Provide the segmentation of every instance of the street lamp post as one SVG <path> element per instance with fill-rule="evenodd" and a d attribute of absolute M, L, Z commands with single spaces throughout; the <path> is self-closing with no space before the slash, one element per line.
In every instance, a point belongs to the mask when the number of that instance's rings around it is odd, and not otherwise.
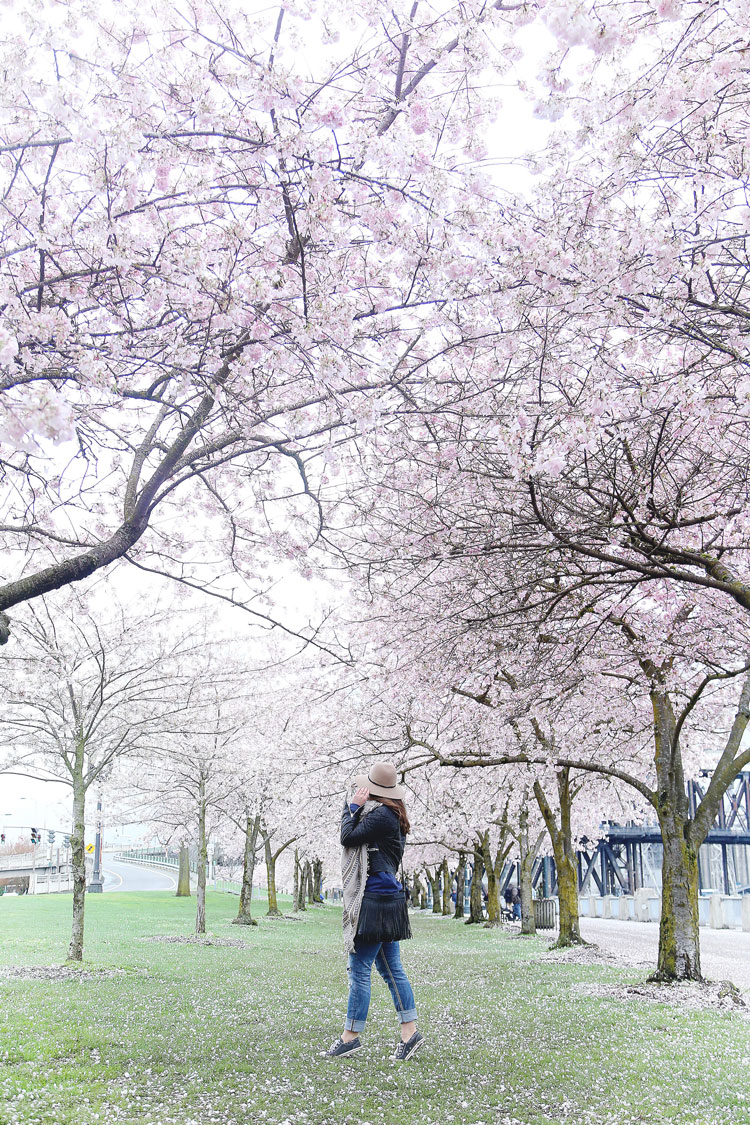
<path fill-rule="evenodd" d="M 99 792 L 97 799 L 97 813 L 94 864 L 92 879 L 88 887 L 89 893 L 102 893 L 103 889 L 101 871 L 102 826 L 102 817 L 101 813 L 102 807 L 101 792 Z"/>

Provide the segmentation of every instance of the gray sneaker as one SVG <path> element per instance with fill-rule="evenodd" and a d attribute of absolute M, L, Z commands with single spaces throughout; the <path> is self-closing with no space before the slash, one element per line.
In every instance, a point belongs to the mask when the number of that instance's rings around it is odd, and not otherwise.
<path fill-rule="evenodd" d="M 331 1058 L 336 1057 L 346 1057 L 353 1054 L 362 1048 L 361 1040 L 358 1037 L 348 1042 L 344 1042 L 340 1036 L 325 1053 L 324 1051 L 322 1056 Z"/>
<path fill-rule="evenodd" d="M 392 1057 L 396 1060 L 401 1061 L 405 1061 L 412 1057 L 422 1048 L 426 1041 L 424 1036 L 417 1030 L 409 1040 L 400 1042 Z"/>

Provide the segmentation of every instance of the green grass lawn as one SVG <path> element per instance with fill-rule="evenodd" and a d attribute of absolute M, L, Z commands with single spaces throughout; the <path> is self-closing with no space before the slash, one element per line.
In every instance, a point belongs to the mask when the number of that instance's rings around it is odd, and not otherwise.
<path fill-rule="evenodd" d="M 345 959 L 341 950 L 340 911 L 332 906 L 309 910 L 303 922 L 262 920 L 258 930 L 229 925 L 238 901 L 222 894 L 208 896 L 209 930 L 219 937 L 247 941 L 247 948 L 163 943 L 144 940 L 157 935 L 186 935 L 192 932 L 194 901 L 157 893 L 92 896 L 88 898 L 84 971 L 59 979 L 0 976 L 0 1124 L 9 1125 L 85 1125 L 122 1121 L 134 1125 L 322 1125 L 345 1122 L 355 1125 L 533 1125 L 557 1121 L 580 1125 L 750 1125 L 750 1023 L 735 1013 L 683 1010 L 665 1004 L 605 999 L 584 995 L 577 984 L 637 982 L 639 970 L 551 963 L 540 958 L 549 942 L 417 915 L 412 919 L 415 939 L 402 947 L 404 963 L 413 982 L 427 1048 L 413 1061 L 401 1065 L 388 1058 L 397 1040 L 397 1025 L 386 988 L 375 972 L 365 1049 L 348 1061 L 318 1058 L 339 1032 L 346 1001 Z M 66 896 L 34 897 L 0 897 L 0 966 L 56 966 L 65 960 L 71 900 Z"/>

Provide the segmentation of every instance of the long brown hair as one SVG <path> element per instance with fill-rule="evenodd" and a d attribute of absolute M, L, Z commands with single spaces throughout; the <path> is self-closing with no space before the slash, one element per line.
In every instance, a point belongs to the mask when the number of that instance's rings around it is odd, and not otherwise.
<path fill-rule="evenodd" d="M 410 823 L 403 800 L 382 796 L 377 794 L 371 793 L 370 798 L 378 801 L 387 807 L 391 808 L 397 814 L 399 821 L 400 829 L 403 835 L 407 835 L 410 831 Z"/>

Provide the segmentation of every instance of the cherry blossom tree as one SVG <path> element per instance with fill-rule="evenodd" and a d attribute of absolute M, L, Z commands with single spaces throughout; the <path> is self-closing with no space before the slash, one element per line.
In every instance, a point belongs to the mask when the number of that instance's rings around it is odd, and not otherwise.
<path fill-rule="evenodd" d="M 174 632 L 171 616 L 157 611 L 142 617 L 110 601 L 107 614 L 84 603 L 75 593 L 64 598 L 42 599 L 17 617 L 16 640 L 4 660 L 5 674 L 2 685 L 4 750 L 0 763 L 0 773 L 19 773 L 32 777 L 64 781 L 71 786 L 73 813 L 71 844 L 73 875 L 73 923 L 68 959 L 83 959 L 86 879 L 85 849 L 86 797 L 91 786 L 112 780 L 126 762 L 153 745 L 154 739 L 187 710 L 194 684 L 183 669 L 194 651 L 194 639 Z"/>
<path fill-rule="evenodd" d="M 194 690 L 188 722 L 178 722 L 167 727 L 152 747 L 147 761 L 141 761 L 132 785 L 141 802 L 141 817 L 160 827 L 167 841 L 176 833 L 180 839 L 194 839 L 197 855 L 196 934 L 206 933 L 206 892 L 209 839 L 217 839 L 229 821 L 244 842 L 243 891 L 247 867 L 253 863 L 259 823 L 251 812 L 246 792 L 240 801 L 241 809 L 236 808 L 238 792 L 242 786 L 240 762 L 245 717 L 237 699 L 237 678 L 222 660 L 220 671 L 213 653 L 204 653 L 192 668 Z M 245 916 L 249 911 L 249 891 L 239 905 Z"/>
<path fill-rule="evenodd" d="M 62 2 L 40 15 L 33 0 L 22 0 L 3 43 L 6 82 L 0 107 L 3 261 L 0 409 L 4 445 L 1 537 L 8 568 L 0 592 L 0 612 L 124 559 L 224 597 L 268 621 L 273 615 L 252 599 L 272 557 L 302 556 L 324 527 L 318 487 L 339 472 L 343 444 L 409 406 L 409 383 L 422 383 L 425 352 L 415 341 L 440 325 L 447 351 L 464 335 L 459 320 L 441 314 L 461 288 L 448 261 L 484 200 L 465 163 L 478 155 L 492 103 L 469 77 L 485 68 L 493 34 L 505 41 L 530 18 L 525 6 L 491 2 L 412 4 L 385 12 L 369 0 L 317 12 L 298 2 L 260 11 L 230 0 L 218 6 L 127 0 L 103 10 L 92 2 Z M 496 67 L 511 67 L 513 53 L 499 53 Z"/>

